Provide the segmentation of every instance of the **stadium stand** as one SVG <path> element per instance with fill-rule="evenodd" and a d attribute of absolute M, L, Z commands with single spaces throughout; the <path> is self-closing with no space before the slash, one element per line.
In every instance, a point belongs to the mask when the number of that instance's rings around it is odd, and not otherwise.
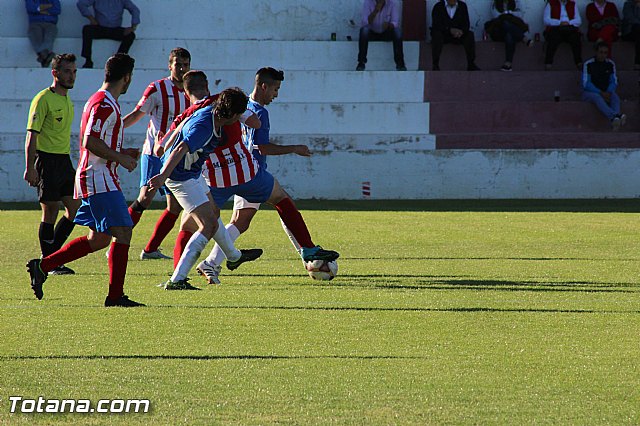
<path fill-rule="evenodd" d="M 462 47 L 444 49 L 440 72 L 424 71 L 430 69 L 430 47 L 412 27 L 412 41 L 403 42 L 408 72 L 395 72 L 390 43 L 371 43 L 366 72 L 355 72 L 360 1 L 301 2 L 297 1 L 235 0 L 175 2 L 170 0 L 136 0 L 143 16 L 130 54 L 137 59 L 134 80 L 129 92 L 121 97 L 122 111 L 129 112 L 149 82 L 166 76 L 166 59 L 171 48 L 181 46 L 192 51 L 192 69 L 203 69 L 209 76 L 212 93 L 234 84 L 250 91 L 254 71 L 265 64 L 284 69 L 286 78 L 279 97 L 270 107 L 272 135 L 275 142 L 308 144 L 316 154 L 310 159 L 287 156 L 270 159 L 270 167 L 295 198 L 363 199 L 363 181 L 368 183 L 371 198 L 517 198 L 635 196 L 637 189 L 630 182 L 638 173 L 632 163 L 638 160 L 639 128 L 637 72 L 632 71 L 632 46 L 628 43 L 614 43 L 614 57 L 620 65 L 620 92 L 629 123 L 623 132 L 611 133 L 604 118 L 591 106 L 580 102 L 579 72 L 572 68 L 565 45 L 557 53 L 553 71 L 543 72 L 541 43 L 529 49 L 519 45 L 512 74 L 497 72 L 503 60 L 502 44 L 479 40 L 477 62 L 483 71 L 471 73 L 458 71 L 464 64 Z M 50 71 L 39 66 L 26 37 L 27 20 L 22 2 L 9 2 L 0 18 L 0 94 L 1 147 L 2 201 L 35 201 L 35 192 L 22 180 L 24 130 L 30 98 L 50 82 Z M 93 59 L 97 69 L 79 70 L 75 88 L 70 93 L 77 109 L 73 133 L 76 138 L 82 104 L 99 86 L 103 75 L 98 65 L 117 49 L 117 41 L 96 40 Z M 72 0 L 63 0 L 55 51 L 80 54 L 82 27 L 85 23 Z M 489 0 L 468 1 L 477 38 L 482 38 L 482 25 L 489 16 Z M 543 2 L 525 2 L 532 33 L 539 32 Z M 141 146 L 146 119 L 126 131 L 126 146 Z M 122 173 L 126 195 L 132 199 L 137 192 L 137 173 Z M 609 185 L 595 184 L 589 176 L 592 168 L 610 172 Z M 417 9 L 430 16 L 432 1 Z M 552 99 L 556 89 L 562 94 L 558 104 Z M 590 46 L 585 42 L 585 58 L 590 57 Z M 417 4 L 415 0 L 404 0 L 405 7 Z M 337 41 L 331 41 L 331 33 L 337 33 Z M 586 0 L 578 2 L 583 11 Z"/>

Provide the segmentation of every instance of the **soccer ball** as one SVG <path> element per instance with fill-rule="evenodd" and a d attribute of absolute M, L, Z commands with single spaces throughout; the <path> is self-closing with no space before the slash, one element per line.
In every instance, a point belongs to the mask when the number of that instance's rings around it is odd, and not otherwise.
<path fill-rule="evenodd" d="M 336 261 L 313 260 L 305 263 L 305 267 L 310 277 L 315 280 L 328 281 L 333 279 L 337 275 L 338 269 L 338 265 Z"/>

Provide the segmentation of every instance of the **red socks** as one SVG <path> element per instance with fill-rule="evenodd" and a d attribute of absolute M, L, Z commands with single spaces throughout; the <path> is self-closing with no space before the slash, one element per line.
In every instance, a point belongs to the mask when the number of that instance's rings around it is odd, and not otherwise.
<path fill-rule="evenodd" d="M 40 266 L 42 271 L 46 273 L 61 265 L 68 263 L 85 256 L 94 251 L 91 247 L 86 236 L 82 236 L 73 240 L 56 252 L 42 259 Z"/>
<path fill-rule="evenodd" d="M 157 251 L 160 245 L 164 239 L 172 229 L 174 227 L 175 223 L 179 216 L 170 212 L 170 211 L 165 209 L 158 220 L 155 226 L 154 230 L 150 239 L 144 250 L 144 251 L 148 253 Z"/>
<path fill-rule="evenodd" d="M 173 256 L 174 266 L 174 270 L 175 270 L 182 254 L 188 242 L 193 234 L 192 232 L 188 231 L 181 230 L 178 234 L 174 248 Z"/>
<path fill-rule="evenodd" d="M 109 282 L 109 287 L 108 298 L 112 300 L 118 300 L 124 293 L 123 289 L 128 260 L 129 245 L 116 242 L 112 242 L 110 249 L 110 255 L 108 261 L 110 279 Z"/>
<path fill-rule="evenodd" d="M 303 247 L 315 247 L 315 245 L 312 241 L 307 227 L 302 216 L 291 199 L 287 197 L 274 206 L 275 207 L 280 217 L 286 226 L 291 232 L 302 248 Z"/>
<path fill-rule="evenodd" d="M 128 211 L 129 213 L 133 222 L 133 226 L 135 227 L 139 221 L 142 215 L 142 212 L 141 212 L 134 210 L 130 207 L 129 206 Z"/>

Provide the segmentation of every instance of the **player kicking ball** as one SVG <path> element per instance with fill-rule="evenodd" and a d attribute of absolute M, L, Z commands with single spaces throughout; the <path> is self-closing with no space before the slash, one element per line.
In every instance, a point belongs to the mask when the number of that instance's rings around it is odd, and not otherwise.
<path fill-rule="evenodd" d="M 150 189 L 159 188 L 166 183 L 167 188 L 172 192 L 184 210 L 181 229 L 198 228 L 189 239 L 169 281 L 163 287 L 168 290 L 193 290 L 198 288 L 188 284 L 188 274 L 211 238 L 220 245 L 230 264 L 235 269 L 243 263 L 257 259 L 262 253 L 262 249 L 239 250 L 235 247 L 225 228 L 218 225 L 219 211 L 213 201 L 201 174 L 204 161 L 215 148 L 224 142 L 223 126 L 237 122 L 246 110 L 248 98 L 240 89 L 230 88 L 222 92 L 214 104 L 200 109 L 187 119 L 176 129 L 177 139 L 165 148 L 161 173 L 150 179 L 149 184 Z M 191 97 L 193 92 L 208 91 L 206 75 L 200 71 L 191 71 L 184 76 L 185 91 Z"/>

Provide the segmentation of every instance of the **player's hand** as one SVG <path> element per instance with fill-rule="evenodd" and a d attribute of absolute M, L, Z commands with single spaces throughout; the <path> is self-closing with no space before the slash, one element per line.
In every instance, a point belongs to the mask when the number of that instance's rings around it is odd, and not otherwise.
<path fill-rule="evenodd" d="M 296 145 L 294 149 L 294 153 L 300 156 L 303 156 L 308 157 L 312 155 L 311 151 L 309 150 L 308 146 L 304 145 Z"/>
<path fill-rule="evenodd" d="M 136 160 L 138 160 L 140 156 L 140 150 L 137 148 L 123 148 L 120 152 L 131 157 Z"/>
<path fill-rule="evenodd" d="M 120 165 L 121 165 L 130 172 L 132 172 L 137 166 L 137 160 L 132 157 L 126 154 L 122 154 L 124 155 L 121 155 L 121 160 L 119 161 Z"/>
<path fill-rule="evenodd" d="M 159 174 L 149 179 L 148 184 L 149 189 L 152 190 L 156 190 L 162 187 L 167 179 L 161 174 Z"/>
<path fill-rule="evenodd" d="M 27 168 L 24 173 L 24 178 L 28 183 L 29 185 L 33 187 L 37 186 L 39 182 L 39 178 L 37 173 L 36 170 Z"/>

